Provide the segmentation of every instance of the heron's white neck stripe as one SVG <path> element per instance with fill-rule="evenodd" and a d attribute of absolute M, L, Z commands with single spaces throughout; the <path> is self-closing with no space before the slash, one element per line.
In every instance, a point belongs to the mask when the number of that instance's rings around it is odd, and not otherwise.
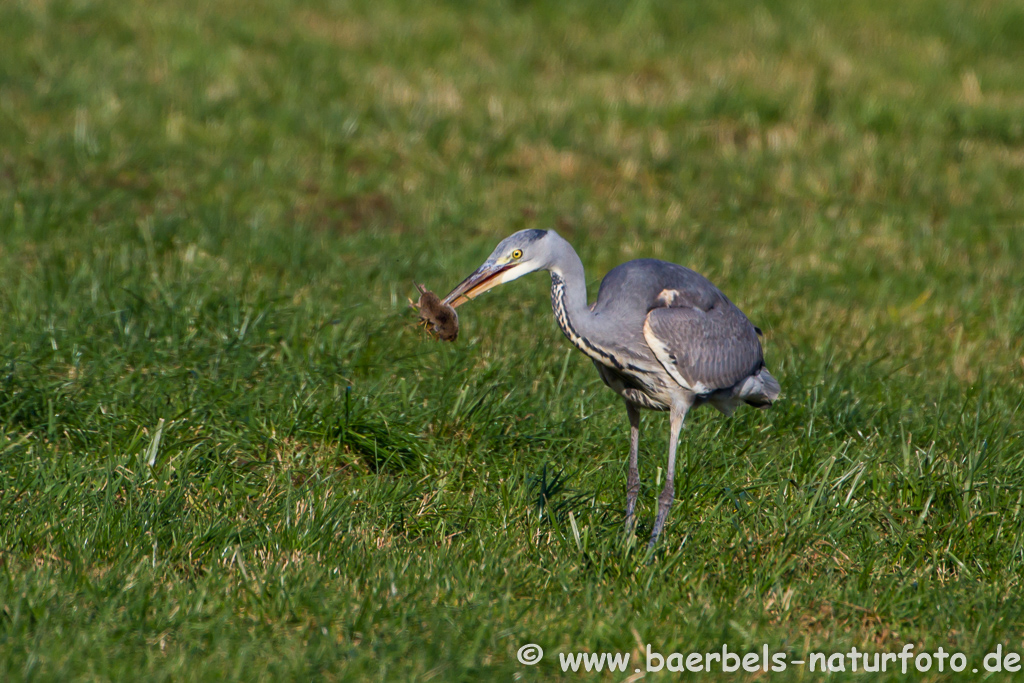
<path fill-rule="evenodd" d="M 552 285 L 551 294 L 553 310 L 557 321 L 564 334 L 577 348 L 593 359 L 604 365 L 620 370 L 625 369 L 621 362 L 613 355 L 599 348 L 578 333 L 571 320 L 566 307 L 565 296 L 565 283 L 561 276 L 552 271 L 551 273 Z M 638 369 L 631 366 L 630 369 Z"/>

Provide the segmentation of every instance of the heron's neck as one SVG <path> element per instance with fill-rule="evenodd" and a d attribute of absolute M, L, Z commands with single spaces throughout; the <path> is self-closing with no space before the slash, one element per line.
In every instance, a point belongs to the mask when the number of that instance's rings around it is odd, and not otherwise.
<path fill-rule="evenodd" d="M 589 355 L 586 342 L 592 335 L 593 320 L 594 316 L 588 305 L 584 268 L 581 260 L 568 242 L 561 240 L 557 255 L 549 269 L 551 275 L 552 285 L 551 293 L 553 310 L 557 321 L 564 334 L 575 345 Z"/>

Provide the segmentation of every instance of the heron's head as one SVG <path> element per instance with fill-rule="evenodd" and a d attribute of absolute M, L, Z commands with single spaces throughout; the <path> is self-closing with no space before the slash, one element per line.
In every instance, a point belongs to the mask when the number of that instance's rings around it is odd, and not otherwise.
<path fill-rule="evenodd" d="M 554 232 L 534 229 L 527 229 L 515 233 L 502 241 L 483 264 L 445 297 L 444 302 L 456 307 L 498 285 L 509 282 L 531 272 L 544 269 L 549 266 Z"/>

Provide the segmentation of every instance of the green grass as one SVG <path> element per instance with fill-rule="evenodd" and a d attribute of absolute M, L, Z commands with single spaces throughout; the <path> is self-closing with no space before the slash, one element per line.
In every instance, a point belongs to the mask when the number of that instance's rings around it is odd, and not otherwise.
<path fill-rule="evenodd" d="M 770 647 L 796 658 L 817 650 L 962 650 L 975 667 L 994 646 L 1024 652 L 1024 470 L 1021 404 L 1024 399 L 1024 13 L 1016 2 L 702 2 L 427 2 L 14 0 L 0 6 L 0 680 L 621 680 L 625 675 L 560 673 L 556 652 L 679 652 Z M 426 340 L 405 303 L 416 280 L 444 292 L 472 270 L 502 236 L 522 227 L 555 227 L 580 250 L 593 289 L 617 262 L 647 255 L 682 263 L 708 275 L 765 330 L 767 360 L 785 395 L 770 412 L 743 410 L 731 421 L 699 409 L 684 432 L 676 504 L 656 555 L 643 555 L 668 441 L 665 416 L 645 415 L 641 447 L 641 527 L 636 545 L 622 544 L 627 422 L 621 403 L 555 327 L 543 275 L 521 280 L 462 308 L 462 336 L 451 346 Z M 531 641 L 546 648 L 545 662 L 530 669 L 516 662 L 516 649 Z M 794 666 L 771 680 L 816 678 Z"/>

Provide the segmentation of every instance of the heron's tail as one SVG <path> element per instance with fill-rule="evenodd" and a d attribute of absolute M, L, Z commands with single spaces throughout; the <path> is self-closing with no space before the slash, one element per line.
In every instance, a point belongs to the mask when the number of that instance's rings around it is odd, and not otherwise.
<path fill-rule="evenodd" d="M 777 399 L 781 392 L 780 383 L 763 367 L 741 382 L 736 389 L 735 397 L 753 406 L 764 409 L 769 407 Z"/>

